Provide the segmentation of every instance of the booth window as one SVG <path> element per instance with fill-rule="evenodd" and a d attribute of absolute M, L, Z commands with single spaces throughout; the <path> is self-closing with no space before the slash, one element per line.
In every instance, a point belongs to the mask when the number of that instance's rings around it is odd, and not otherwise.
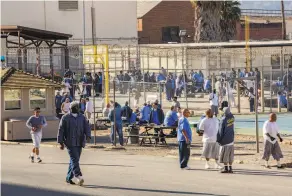
<path fill-rule="evenodd" d="M 21 90 L 19 89 L 12 89 L 14 90 L 10 89 L 12 90 L 4 90 L 4 104 L 5 110 L 20 110 L 21 108 Z"/>
<path fill-rule="evenodd" d="M 72 0 L 74 1 L 66 0 L 59 0 L 59 10 L 62 11 L 66 11 L 71 10 L 69 11 L 74 11 L 78 10 L 78 0 Z"/>
<path fill-rule="evenodd" d="M 30 109 L 32 110 L 37 107 L 40 107 L 42 109 L 46 109 L 46 89 L 30 89 L 29 93 L 30 105 Z"/>

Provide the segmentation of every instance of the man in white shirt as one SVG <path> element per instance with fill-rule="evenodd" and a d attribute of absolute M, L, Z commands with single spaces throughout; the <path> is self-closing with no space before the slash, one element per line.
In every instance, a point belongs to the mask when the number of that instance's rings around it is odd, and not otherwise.
<path fill-rule="evenodd" d="M 206 116 L 201 122 L 199 126 L 200 133 L 203 133 L 203 140 L 202 138 L 203 145 L 203 150 L 202 155 L 206 160 L 205 169 L 210 169 L 209 159 L 215 159 L 215 168 L 220 169 L 223 167 L 218 163 L 220 146 L 216 141 L 217 141 L 217 137 L 219 126 L 219 122 L 217 118 L 213 116 L 211 109 L 206 110 Z"/>
<path fill-rule="evenodd" d="M 93 112 L 93 104 L 89 99 L 87 96 L 86 101 L 86 108 L 85 113 L 87 120 L 90 120 L 91 119 L 91 115 Z"/>
<path fill-rule="evenodd" d="M 215 90 L 214 88 L 213 93 L 210 94 L 209 97 L 210 104 L 213 115 L 215 115 L 217 118 L 218 112 L 218 103 L 219 105 L 218 101 L 218 97 L 216 93 L 216 88 Z"/>
<path fill-rule="evenodd" d="M 262 159 L 266 160 L 265 165 L 266 168 L 270 168 L 268 162 L 271 154 L 273 157 L 277 162 L 277 167 L 279 168 L 283 168 L 283 167 L 280 163 L 280 159 L 283 158 L 283 155 L 279 144 L 276 138 L 278 137 L 281 143 L 283 140 L 279 133 L 279 129 L 276 122 L 277 118 L 276 114 L 275 113 L 271 113 L 269 117 L 269 120 L 264 123 L 263 127 L 264 147 L 264 151 Z"/>

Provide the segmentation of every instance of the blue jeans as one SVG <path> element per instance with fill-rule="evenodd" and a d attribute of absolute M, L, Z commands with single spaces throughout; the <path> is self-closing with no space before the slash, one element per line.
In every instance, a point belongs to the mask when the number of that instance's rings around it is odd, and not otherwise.
<path fill-rule="evenodd" d="M 116 132 L 117 132 L 119 137 L 119 141 L 120 145 L 123 145 L 124 141 L 123 136 L 122 124 L 121 123 L 117 123 L 116 126 Z M 111 135 L 110 133 L 111 142 L 114 143 L 114 125 L 112 125 L 111 128 Z"/>
<path fill-rule="evenodd" d="M 180 141 L 179 144 L 179 156 L 180 168 L 184 168 L 188 166 L 188 164 L 187 166 L 188 162 L 190 154 L 190 144 L 188 144 L 184 141 Z"/>
<path fill-rule="evenodd" d="M 76 146 L 72 147 L 69 147 L 67 148 L 69 156 L 70 156 L 70 161 L 67 175 L 66 179 L 67 181 L 71 180 L 75 175 L 75 177 L 80 176 L 82 176 L 81 170 L 80 169 L 79 162 L 82 150 L 82 147 Z"/>

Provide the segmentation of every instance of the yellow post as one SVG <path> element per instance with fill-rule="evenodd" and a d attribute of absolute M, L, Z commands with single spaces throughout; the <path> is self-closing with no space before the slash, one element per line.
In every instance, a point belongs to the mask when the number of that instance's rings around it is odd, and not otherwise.
<path fill-rule="evenodd" d="M 105 49 L 106 51 L 104 56 L 105 56 L 104 62 L 104 66 L 105 80 L 105 101 L 107 105 L 109 102 L 109 92 L 110 94 L 109 89 L 109 62 L 108 51 L 108 47 L 109 46 L 105 45 Z"/>
<path fill-rule="evenodd" d="M 246 52 L 246 67 L 247 71 L 250 71 L 250 53 L 249 49 L 250 51 L 249 43 L 250 39 L 249 41 L 250 37 L 249 18 L 248 16 L 245 16 L 245 36 L 246 48 L 245 46 Z"/>

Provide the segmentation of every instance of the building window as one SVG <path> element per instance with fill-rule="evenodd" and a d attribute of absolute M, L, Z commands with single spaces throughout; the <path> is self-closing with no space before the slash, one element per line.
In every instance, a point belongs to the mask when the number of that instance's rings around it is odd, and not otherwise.
<path fill-rule="evenodd" d="M 169 42 L 180 42 L 179 33 L 179 27 L 177 26 L 173 26 L 175 27 L 163 27 L 162 30 L 162 42 L 168 43 Z"/>
<path fill-rule="evenodd" d="M 5 110 L 20 110 L 21 108 L 21 90 L 19 89 L 15 89 L 11 90 L 4 90 L 4 104 Z"/>
<path fill-rule="evenodd" d="M 284 68 L 287 68 L 288 65 L 290 69 L 291 67 L 292 69 L 292 55 L 288 54 L 285 54 L 284 57 Z"/>
<path fill-rule="evenodd" d="M 278 54 L 273 54 L 275 55 L 271 55 L 271 63 L 272 69 L 280 69 L 280 55 Z"/>
<path fill-rule="evenodd" d="M 78 10 L 78 0 L 73 1 L 65 0 L 59 0 L 59 10 Z"/>
<path fill-rule="evenodd" d="M 42 109 L 46 109 L 46 89 L 30 89 L 29 93 L 30 105 L 30 109 L 32 110 L 37 107 L 40 107 Z"/>

